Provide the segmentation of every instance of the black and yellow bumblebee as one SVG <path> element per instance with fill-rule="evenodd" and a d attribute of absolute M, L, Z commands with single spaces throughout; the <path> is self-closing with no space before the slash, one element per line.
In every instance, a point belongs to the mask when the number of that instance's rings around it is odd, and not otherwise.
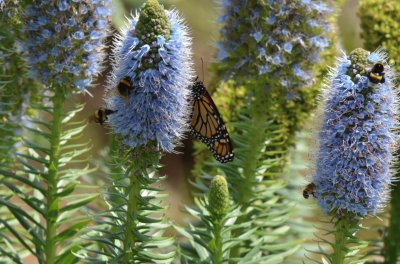
<path fill-rule="evenodd" d="M 385 83 L 385 77 L 384 68 L 384 64 L 381 62 L 376 62 L 370 71 L 368 71 L 368 77 L 369 81 L 375 84 L 384 83 Z"/>
<path fill-rule="evenodd" d="M 315 194 L 316 190 L 316 185 L 312 182 L 307 185 L 303 191 L 303 197 L 306 199 L 308 199 L 311 194 L 314 198 L 316 198 Z"/>
<path fill-rule="evenodd" d="M 101 107 L 94 113 L 94 117 L 93 118 L 95 122 L 100 124 L 103 125 L 107 120 L 109 115 L 115 113 L 116 111 L 108 109 L 106 109 L 102 107 Z"/>
<path fill-rule="evenodd" d="M 130 95 L 133 89 L 133 87 L 131 83 L 131 81 L 129 77 L 126 77 L 120 81 L 117 87 L 118 92 L 121 97 L 126 98 Z"/>

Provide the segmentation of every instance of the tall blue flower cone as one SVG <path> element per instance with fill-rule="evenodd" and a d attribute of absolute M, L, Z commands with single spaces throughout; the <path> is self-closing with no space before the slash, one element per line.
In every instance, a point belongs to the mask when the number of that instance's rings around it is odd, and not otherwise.
<path fill-rule="evenodd" d="M 191 55 L 191 40 L 188 34 L 188 30 L 177 13 L 173 11 L 166 11 L 155 1 L 149 1 L 143 8 L 141 13 L 130 18 L 128 26 L 115 44 L 113 68 L 104 100 L 107 108 L 117 112 L 109 116 L 109 122 L 114 131 L 126 146 L 134 147 L 154 142 L 161 149 L 168 152 L 172 152 L 187 129 L 189 114 L 189 87 L 193 79 L 193 75 Z M 130 92 L 127 96 L 119 93 L 117 88 L 122 80 L 127 80 Z"/>
<path fill-rule="evenodd" d="M 317 189 L 316 194 L 318 201 L 324 212 L 339 215 L 347 214 L 364 217 L 376 213 L 378 209 L 384 206 L 388 196 L 388 192 L 392 177 L 391 164 L 397 140 L 394 130 L 397 126 L 397 97 L 393 81 L 394 77 L 390 66 L 387 62 L 385 54 L 379 51 L 370 53 L 362 49 L 357 49 L 350 54 L 340 59 L 340 63 L 334 70 L 324 95 L 325 104 L 323 124 L 320 133 L 320 146 L 317 159 L 316 173 L 314 179 Z M 384 65 L 383 77 L 379 70 L 374 73 L 375 69 L 379 69 L 376 63 Z"/>

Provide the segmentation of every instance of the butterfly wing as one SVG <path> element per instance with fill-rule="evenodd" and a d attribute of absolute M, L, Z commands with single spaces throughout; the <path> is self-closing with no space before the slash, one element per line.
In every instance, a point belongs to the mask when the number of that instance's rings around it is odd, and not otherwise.
<path fill-rule="evenodd" d="M 216 106 L 211 97 L 205 88 L 202 82 L 196 81 L 192 87 L 193 106 L 190 127 L 190 134 L 201 141 L 206 144 L 212 153 L 216 160 L 222 163 L 225 163 L 233 160 L 234 156 L 233 151 L 233 147 L 225 125 L 220 115 Z"/>

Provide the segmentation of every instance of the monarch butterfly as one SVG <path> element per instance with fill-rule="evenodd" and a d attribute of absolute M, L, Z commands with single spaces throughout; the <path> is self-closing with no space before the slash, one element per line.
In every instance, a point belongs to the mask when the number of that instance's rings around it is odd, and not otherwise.
<path fill-rule="evenodd" d="M 193 102 L 190 127 L 190 134 L 194 137 L 205 143 L 212 153 L 216 160 L 222 163 L 230 162 L 234 159 L 233 148 L 228 132 L 215 104 L 201 81 L 195 81 L 191 88 L 191 91 Z"/>

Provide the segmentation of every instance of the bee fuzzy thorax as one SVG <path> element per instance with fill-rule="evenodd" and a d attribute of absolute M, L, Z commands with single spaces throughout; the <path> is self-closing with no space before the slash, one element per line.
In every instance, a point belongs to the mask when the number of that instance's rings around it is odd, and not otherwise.
<path fill-rule="evenodd" d="M 305 188 L 303 191 L 303 196 L 306 200 L 307 199 L 310 197 L 311 194 L 314 198 L 316 198 L 315 194 L 316 190 L 316 185 L 313 183 L 309 183 Z"/>
<path fill-rule="evenodd" d="M 108 116 L 116 112 L 116 111 L 108 109 L 102 108 L 102 107 L 97 110 L 96 110 L 94 114 L 94 118 L 95 122 L 100 124 L 102 125 L 108 120 Z"/>
<path fill-rule="evenodd" d="M 370 71 L 368 71 L 368 80 L 374 84 L 383 83 L 385 83 L 385 75 L 384 70 L 385 68 L 383 62 L 376 62 Z"/>
<path fill-rule="evenodd" d="M 120 81 L 117 87 L 118 92 L 121 97 L 126 98 L 130 96 L 132 89 L 132 85 L 130 79 L 131 78 L 126 77 Z"/>

